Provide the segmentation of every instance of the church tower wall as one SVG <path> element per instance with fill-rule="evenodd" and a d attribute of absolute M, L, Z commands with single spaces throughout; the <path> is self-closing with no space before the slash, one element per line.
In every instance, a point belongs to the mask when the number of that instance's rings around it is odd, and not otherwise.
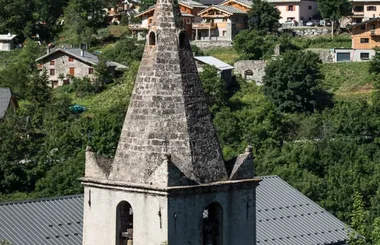
<path fill-rule="evenodd" d="M 93 187 L 86 187 L 84 198 L 84 221 L 83 244 L 90 245 L 116 245 L 116 236 L 121 235 L 116 233 L 117 211 L 117 207 L 121 201 L 127 201 L 131 206 L 133 210 L 133 245 L 161 245 L 163 241 L 168 241 L 167 232 L 168 223 L 166 217 L 168 217 L 166 209 L 167 205 L 167 197 L 161 193 L 161 194 L 154 191 L 144 191 L 130 187 L 123 190 L 110 190 L 105 188 Z"/>

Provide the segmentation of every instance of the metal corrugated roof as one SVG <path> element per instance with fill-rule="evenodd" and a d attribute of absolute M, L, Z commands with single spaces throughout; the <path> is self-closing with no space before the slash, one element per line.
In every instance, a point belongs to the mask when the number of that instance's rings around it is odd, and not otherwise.
<path fill-rule="evenodd" d="M 346 225 L 286 182 L 277 176 L 257 177 L 262 179 L 257 189 L 257 245 L 270 245 L 289 244 L 293 245 L 343 244 L 348 237 L 346 229 Z"/>
<path fill-rule="evenodd" d="M 346 225 L 277 176 L 263 176 L 262 180 L 257 188 L 257 245 L 316 245 L 320 244 L 331 245 L 343 244 L 347 236 L 345 229 Z M 8 240 L 14 245 L 46 245 L 51 244 L 80 245 L 82 241 L 83 195 L 70 196 L 19 202 L 0 203 L 0 239 Z"/>
<path fill-rule="evenodd" d="M 79 48 L 67 48 L 63 49 L 59 48 L 55 50 L 36 59 L 36 61 L 42 60 L 47 57 L 58 52 L 62 52 L 74 57 L 85 62 L 87 62 L 93 65 L 96 65 L 99 61 L 98 57 L 90 52 L 84 51 L 84 55 L 82 57 L 81 54 L 82 50 Z"/>
<path fill-rule="evenodd" d="M 53 245 L 79 245 L 82 241 L 83 198 L 83 195 L 76 195 L 74 196 L 69 196 L 17 202 L 0 203 L 0 240 L 10 241 L 12 245 Z"/>
<path fill-rule="evenodd" d="M 212 65 L 210 66 L 214 66 L 219 70 L 227 70 L 234 69 L 234 67 L 212 56 L 195 56 L 194 58 L 199 61 L 205 64 Z"/>
<path fill-rule="evenodd" d="M 12 96 L 11 91 L 9 88 L 0 88 L 0 118 L 1 120 L 4 116 L 10 104 L 11 96 Z"/>

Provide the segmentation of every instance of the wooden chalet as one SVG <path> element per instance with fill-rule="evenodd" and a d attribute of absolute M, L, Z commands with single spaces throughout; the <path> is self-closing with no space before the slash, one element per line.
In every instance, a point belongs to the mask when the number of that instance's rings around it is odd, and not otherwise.
<path fill-rule="evenodd" d="M 248 28 L 248 16 L 247 14 L 251 7 L 252 3 L 251 1 L 243 0 L 227 0 L 217 5 L 213 5 L 199 12 L 198 16 L 202 18 L 202 22 L 198 23 L 193 23 L 192 27 L 195 31 L 195 40 L 215 40 L 232 41 L 235 35 L 239 33 L 240 31 Z"/>
<path fill-rule="evenodd" d="M 201 18 L 197 14 L 201 11 L 208 7 L 196 1 L 188 0 L 179 0 L 178 2 L 182 16 L 183 20 L 184 28 L 191 39 L 194 39 L 195 33 L 192 28 L 192 24 L 195 22 L 200 22 Z M 152 22 L 153 17 L 155 8 L 155 4 L 146 10 L 136 15 L 135 17 L 141 18 L 142 22 L 141 24 L 130 24 L 129 27 L 132 32 L 140 39 L 145 38 L 145 33 L 149 28 Z"/>

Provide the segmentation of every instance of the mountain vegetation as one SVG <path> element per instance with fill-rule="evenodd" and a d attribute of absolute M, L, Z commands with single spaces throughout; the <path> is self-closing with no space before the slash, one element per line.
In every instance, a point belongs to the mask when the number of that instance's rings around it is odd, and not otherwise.
<path fill-rule="evenodd" d="M 218 71 L 213 67 L 206 67 L 200 76 L 221 145 L 225 160 L 233 159 L 249 145 L 254 147 L 256 175 L 278 175 L 358 231 L 367 239 L 352 235 L 352 244 L 380 244 L 380 95 L 378 54 L 371 63 L 322 64 L 316 55 L 301 50 L 306 48 L 347 45 L 347 38 L 328 40 L 323 37 L 305 41 L 285 35 L 273 34 L 276 24 L 267 22 L 278 18 L 278 13 L 263 2 L 254 0 L 263 11 L 250 11 L 250 29 L 239 33 L 234 42 L 234 49 L 208 50 L 204 52 L 232 62 L 239 58 L 268 60 L 263 87 L 237 76 L 233 84 L 226 84 L 218 75 Z M 81 193 L 82 188 L 78 179 L 84 175 L 84 151 L 88 144 L 98 153 L 108 157 L 114 156 L 124 118 L 144 47 L 140 42 L 126 36 L 129 32 L 126 27 L 105 27 L 101 20 L 103 8 L 112 5 L 113 1 L 95 0 L 52 0 L 10 1 L 0 0 L 0 32 L 13 32 L 25 39 L 24 48 L 9 55 L 0 54 L 0 87 L 10 87 L 19 99 L 20 109 L 8 112 L 5 121 L 0 124 L 0 201 Z M 101 52 L 96 83 L 90 83 L 84 79 L 76 79 L 73 84 L 52 90 L 48 84 L 46 74 L 38 73 L 34 60 L 45 51 L 32 39 L 37 32 L 44 45 L 53 40 L 74 45 L 87 44 L 91 50 Z M 105 60 L 111 59 L 128 66 L 128 71 L 120 78 L 109 77 L 103 68 Z M 370 87 L 365 97 L 344 96 L 343 94 L 365 86 Z M 282 44 L 283 55 L 275 59 L 271 59 L 276 44 Z M 81 113 L 73 110 L 73 105 L 81 105 L 87 109 Z M 145 8 L 152 3 L 145 1 Z"/>

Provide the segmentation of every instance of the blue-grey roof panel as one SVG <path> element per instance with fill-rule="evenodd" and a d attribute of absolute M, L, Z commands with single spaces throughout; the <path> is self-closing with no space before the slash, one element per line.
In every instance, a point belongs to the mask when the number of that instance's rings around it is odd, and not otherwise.
<path fill-rule="evenodd" d="M 310 244 L 342 244 L 348 239 L 346 225 L 317 204 L 277 176 L 267 176 L 262 178 L 260 184 L 257 189 L 257 244 L 262 244 L 266 245 L 279 244 L 305 245 Z"/>
<path fill-rule="evenodd" d="M 0 240 L 6 240 L 12 243 L 12 245 L 22 245 L 26 244 L 31 245 L 59 244 L 66 245 L 79 245 L 82 241 L 83 198 L 83 195 L 76 195 L 63 197 L 8 203 L 0 203 Z"/>
<path fill-rule="evenodd" d="M 324 244 L 334 245 L 343 244 L 347 237 L 345 229 L 346 225 L 277 176 L 260 177 L 262 180 L 257 189 L 257 245 L 313 245 Z M 49 244 L 66 245 L 80 245 L 82 241 L 83 195 L 59 197 L 19 202 L 0 203 L 0 240 L 8 240 L 14 245 L 45 245 Z"/>

